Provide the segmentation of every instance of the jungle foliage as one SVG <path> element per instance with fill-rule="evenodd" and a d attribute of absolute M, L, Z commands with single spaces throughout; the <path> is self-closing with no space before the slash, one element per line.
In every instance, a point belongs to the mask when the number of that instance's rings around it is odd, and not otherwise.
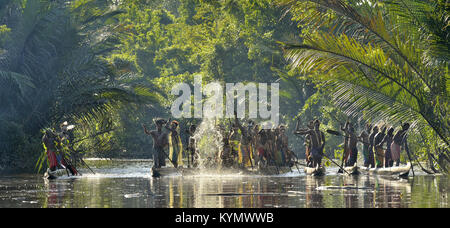
<path fill-rule="evenodd" d="M 49 127 L 58 128 L 61 122 L 68 121 L 76 126 L 74 149 L 83 156 L 142 158 L 151 157 L 151 139 L 142 132 L 142 124 L 152 125 L 153 117 L 170 117 L 170 106 L 175 98 L 169 93 L 175 83 L 184 82 L 193 84 L 194 75 L 203 75 L 203 82 L 280 82 L 281 122 L 287 125 L 290 133 L 295 126 L 295 118 L 299 118 L 303 126 L 312 118 L 320 118 L 324 129 L 337 129 L 347 118 L 358 124 L 360 131 L 366 122 L 387 123 L 396 127 L 403 121 L 413 122 L 415 131 L 410 135 L 410 143 L 416 158 L 439 167 L 439 162 L 448 157 L 448 40 L 448 3 L 444 1 L 431 2 L 410 0 L 396 1 L 357 1 L 219 0 L 215 1 L 193 0 L 99 0 L 50 1 L 46 0 L 5 0 L 0 7 L 0 170 L 22 169 L 30 171 L 43 150 L 41 145 L 42 129 Z M 339 156 L 341 138 L 327 135 L 326 154 Z M 290 145 L 302 158 L 303 154 L 303 141 L 290 134 Z M 200 120 L 184 119 L 180 122 L 182 127 Z"/>
<path fill-rule="evenodd" d="M 77 1 L 67 4 L 63 1 L 20 1 L 10 0 L 2 3 L 0 7 L 0 18 L 2 26 L 0 57 L 0 135 L 0 167 L 18 170 L 30 170 L 43 150 L 41 142 L 42 135 L 41 130 L 47 127 L 56 127 L 65 120 L 87 124 L 94 123 L 117 108 L 130 103 L 140 103 L 150 101 L 150 97 L 134 93 L 132 84 L 125 85 L 114 79 L 126 74 L 121 67 L 105 58 L 117 41 L 113 31 L 117 26 L 115 17 L 120 11 L 110 9 L 99 1 Z"/>

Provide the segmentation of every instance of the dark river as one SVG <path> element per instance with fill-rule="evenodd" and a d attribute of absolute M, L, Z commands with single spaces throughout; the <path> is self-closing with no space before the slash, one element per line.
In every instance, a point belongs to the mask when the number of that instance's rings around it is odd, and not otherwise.
<path fill-rule="evenodd" d="M 391 179 L 362 175 L 355 177 L 336 175 L 337 168 L 328 168 L 326 177 L 316 177 L 306 176 L 301 169 L 299 173 L 294 166 L 293 172 L 276 176 L 256 176 L 236 174 L 219 175 L 211 174 L 202 174 L 194 176 L 186 176 L 174 175 L 157 179 L 153 179 L 150 174 L 150 161 L 102 161 L 94 168 L 95 174 L 89 174 L 88 170 L 80 169 L 84 175 L 80 177 L 64 178 L 50 181 L 42 179 L 42 175 L 28 175 L 0 176 L 0 208 L 30 207 L 59 208 L 65 207 L 70 208 L 92 207 L 97 208 L 132 208 L 136 207 L 163 208 L 305 208 L 370 208 L 374 207 L 411 208 L 423 207 L 428 208 L 449 208 L 449 176 L 431 176 L 416 172 L 416 177 L 405 180 Z M 93 160 L 88 162 L 93 166 Z"/>

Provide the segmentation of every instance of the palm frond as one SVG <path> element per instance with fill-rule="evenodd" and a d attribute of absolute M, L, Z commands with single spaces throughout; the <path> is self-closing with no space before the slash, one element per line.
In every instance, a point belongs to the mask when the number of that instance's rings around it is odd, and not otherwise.
<path fill-rule="evenodd" d="M 421 40 L 426 41 L 427 46 L 422 47 L 425 49 L 429 49 L 434 58 L 443 61 L 450 61 L 450 16 L 449 12 L 450 6 L 448 2 L 423 0 L 400 0 L 396 1 L 386 1 L 387 11 L 396 16 L 391 18 L 392 22 L 398 26 L 404 28 L 401 30 L 408 31 L 408 36 L 414 36 Z"/>
<path fill-rule="evenodd" d="M 423 127 L 425 122 L 418 110 L 405 104 L 403 104 L 389 96 L 372 89 L 372 88 L 357 84 L 353 82 L 349 82 L 336 79 L 338 80 L 331 80 L 327 82 L 325 87 L 329 90 L 334 102 L 337 107 L 341 108 L 346 115 L 363 119 L 369 119 L 373 122 L 380 122 L 378 121 L 388 122 L 393 125 L 399 126 L 403 122 L 409 122 L 414 127 L 418 126 Z"/>
<path fill-rule="evenodd" d="M 8 71 L 4 71 L 0 69 L 0 85 L 2 86 L 2 90 L 6 90 L 6 87 L 10 87 L 15 86 L 18 88 L 18 94 L 23 95 L 31 88 L 35 88 L 35 86 L 32 81 L 31 78 L 25 75 L 18 73 Z"/>
<path fill-rule="evenodd" d="M 370 40 L 373 45 L 382 48 L 390 57 L 390 59 L 399 65 L 407 65 L 414 74 L 428 87 L 430 87 L 428 80 L 424 75 L 424 69 L 420 68 L 422 60 L 419 50 L 412 48 L 416 45 L 403 45 L 404 42 L 414 42 L 398 30 L 397 27 L 391 25 L 390 21 L 386 18 L 381 7 L 376 4 L 366 1 L 350 4 L 343 0 L 281 0 L 279 4 L 288 6 L 290 11 L 294 11 L 303 8 L 300 12 L 307 13 L 301 17 L 301 24 L 307 28 L 315 30 L 325 27 L 334 34 L 344 34 L 356 40 L 357 42 L 366 43 Z"/>
<path fill-rule="evenodd" d="M 366 75 L 372 76 L 369 79 L 375 83 L 381 83 L 386 80 L 396 85 L 400 88 L 407 92 L 408 96 L 420 101 L 423 89 L 423 85 L 416 80 L 411 80 L 412 76 L 391 61 L 388 55 L 381 48 L 368 45 L 362 45 L 344 34 L 339 37 L 327 34 L 322 34 L 313 40 L 309 38 L 305 40 L 305 44 L 299 45 L 286 45 L 285 48 L 286 57 L 291 61 L 291 66 L 301 69 L 304 72 L 318 72 L 325 73 L 337 70 L 341 67 L 348 68 L 353 68 L 355 72 L 360 68 L 367 70 Z"/>

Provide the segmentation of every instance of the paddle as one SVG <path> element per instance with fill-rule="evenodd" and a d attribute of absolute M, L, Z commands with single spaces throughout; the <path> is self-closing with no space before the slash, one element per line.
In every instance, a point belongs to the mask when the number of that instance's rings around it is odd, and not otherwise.
<path fill-rule="evenodd" d="M 351 137 L 343 135 L 339 132 L 334 130 L 328 129 L 326 131 L 327 133 L 342 137 L 349 138 Z M 369 145 L 369 143 L 364 142 L 360 140 L 357 140 L 358 142 Z"/>
<path fill-rule="evenodd" d="M 310 168 L 307 164 L 304 164 L 297 161 L 295 161 L 296 166 L 297 164 L 302 166 Z M 298 167 L 297 166 L 297 168 L 298 168 Z"/>
<path fill-rule="evenodd" d="M 406 138 L 404 139 L 405 151 L 406 151 L 411 164 L 411 169 L 413 174 L 413 178 L 415 176 L 414 169 L 413 170 L 413 165 L 410 153 L 409 154 L 409 149 L 407 143 Z"/>
<path fill-rule="evenodd" d="M 292 155 L 292 156 L 296 158 L 296 161 L 294 161 L 294 165 L 295 164 L 298 171 L 300 174 L 300 171 L 297 164 L 301 164 L 299 163 L 298 162 L 298 158 L 294 152 L 290 150 L 287 151 Z"/>
<path fill-rule="evenodd" d="M 270 158 L 270 159 L 275 166 L 277 171 L 277 174 L 279 174 L 279 169 L 278 165 L 272 156 L 272 155 L 271 151 L 267 151 L 269 152 L 266 154 L 268 154 L 268 158 Z"/>
<path fill-rule="evenodd" d="M 297 161 L 299 160 L 298 157 L 293 151 L 289 150 L 289 153 L 293 155 L 294 158 L 295 156 L 296 161 L 295 159 L 294 163 L 296 166 L 299 171 L 299 169 L 297 165 L 301 165 L 307 167 L 308 167 L 307 165 L 299 162 Z"/>
<path fill-rule="evenodd" d="M 329 160 L 336 165 L 345 172 L 350 175 L 350 173 L 349 173 L 341 166 L 335 162 L 333 160 L 323 153 L 320 154 L 325 157 Z"/>
<path fill-rule="evenodd" d="M 348 154 L 348 143 L 349 145 L 348 139 L 350 138 L 347 133 L 346 130 L 348 129 L 348 125 L 349 123 L 347 119 L 346 125 L 345 123 L 344 127 L 343 129 L 341 124 L 341 130 L 343 130 L 345 132 L 344 137 L 345 141 L 344 142 L 344 148 L 341 161 L 341 165 L 343 168 L 345 159 Z M 341 173 L 344 171 L 341 169 L 339 169 L 337 173 Z"/>
<path fill-rule="evenodd" d="M 298 163 L 298 158 L 299 157 L 295 156 L 297 159 L 297 163 L 306 167 L 310 167 L 307 165 L 305 165 L 301 163 Z M 297 134 L 296 135 L 296 136 L 303 140 L 304 141 L 306 140 L 301 136 Z M 297 124 L 296 129 L 298 129 L 298 121 Z"/>
<path fill-rule="evenodd" d="M 166 152 L 162 149 L 161 151 L 165 156 L 172 164 L 179 173 L 182 174 L 182 172 L 178 169 L 178 165 L 175 164 Z M 165 128 L 170 130 L 168 126 L 169 126 L 171 118 L 169 118 L 169 119 L 166 123 L 164 127 L 165 127 Z M 147 130 L 145 124 L 143 124 L 143 126 L 146 132 L 147 132 Z"/>
<path fill-rule="evenodd" d="M 351 138 L 347 136 L 341 134 L 340 132 L 329 129 L 327 129 L 326 132 L 334 135 L 343 137 L 347 138 Z M 344 160 L 345 154 L 341 155 L 343 156 L 342 157 L 342 160 L 340 168 L 338 171 L 338 173 L 341 173 L 346 170 L 342 168 L 343 164 L 344 164 Z M 344 148 L 344 152 L 345 153 L 345 149 Z"/>
<path fill-rule="evenodd" d="M 341 169 L 348 174 L 351 174 L 349 173 L 342 168 L 342 166 L 341 166 L 335 162 L 333 160 L 323 153 L 320 154 L 325 157 L 340 168 Z M 299 136 L 300 138 L 304 140 L 303 137 Z M 299 164 L 303 165 L 304 164 L 298 163 Z M 309 167 L 307 166 L 305 165 L 305 167 Z"/>
<path fill-rule="evenodd" d="M 74 173 L 78 173 L 74 167 L 68 163 L 66 159 L 65 159 L 63 155 L 61 155 L 61 158 L 64 163 L 68 165 L 66 166 L 62 165 L 64 164 L 60 164 L 66 171 L 68 176 L 70 176 L 69 174 L 69 170 L 71 174 L 74 175 Z M 69 169 L 69 167 L 72 168 L 72 169 Z M 72 170 L 73 168 L 75 170 Z"/>
<path fill-rule="evenodd" d="M 190 150 L 188 150 L 187 153 L 188 167 L 189 169 L 191 165 L 190 164 L 190 158 L 191 160 L 190 154 Z"/>
<path fill-rule="evenodd" d="M 265 150 L 266 158 L 268 158 L 269 161 L 267 162 L 271 162 L 270 161 L 275 165 L 277 172 L 278 175 L 279 173 L 279 168 L 276 162 L 272 156 L 271 150 L 269 151 L 268 149 L 266 152 Z"/>
<path fill-rule="evenodd" d="M 337 136 L 344 137 L 349 137 L 347 136 L 342 135 L 340 132 L 333 130 L 329 129 L 327 130 L 326 131 L 326 132 Z M 367 145 L 370 145 L 370 143 L 367 143 L 360 140 L 356 140 L 359 142 Z M 386 148 L 382 148 L 385 150 L 386 150 Z"/>
<path fill-rule="evenodd" d="M 72 175 L 74 175 L 79 173 L 78 171 L 73 164 L 69 161 L 67 161 L 65 157 L 65 153 L 64 152 L 63 153 L 62 142 L 59 137 L 59 139 L 58 139 L 60 144 L 58 144 L 57 149 L 58 150 L 61 157 L 61 164 L 60 164 L 66 171 L 68 176 L 70 176 L 69 174 L 69 170 Z M 65 167 L 62 163 L 66 164 Z M 81 176 L 81 173 L 80 174 Z"/>
<path fill-rule="evenodd" d="M 80 159 L 79 159 L 84 166 L 86 166 L 95 176 L 95 173 L 85 162 L 81 157 Z"/>
<path fill-rule="evenodd" d="M 179 166 L 177 165 L 175 165 L 175 164 L 170 158 L 167 153 L 166 154 L 164 150 L 162 150 L 162 152 L 166 157 L 173 165 L 177 171 L 181 174 L 183 173 L 179 170 Z"/>
<path fill-rule="evenodd" d="M 94 175 L 96 173 L 93 171 L 92 170 L 85 162 L 81 157 L 74 156 L 73 154 L 76 154 L 80 152 L 76 150 L 75 151 L 72 147 L 72 149 L 69 150 L 71 150 L 70 154 L 74 157 L 75 161 L 80 161 L 82 164 L 83 165 L 89 169 Z"/>

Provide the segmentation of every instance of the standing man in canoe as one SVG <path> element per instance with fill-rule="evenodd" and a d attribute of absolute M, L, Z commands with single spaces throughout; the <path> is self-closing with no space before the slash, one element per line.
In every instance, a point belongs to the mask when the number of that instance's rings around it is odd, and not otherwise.
<path fill-rule="evenodd" d="M 374 142 L 373 142 L 376 160 L 376 167 L 383 167 L 384 163 L 384 158 L 385 156 L 384 151 L 381 145 L 382 145 L 381 143 L 385 136 L 386 128 L 386 126 L 383 126 L 381 132 L 377 133 L 374 138 Z"/>
<path fill-rule="evenodd" d="M 163 133 L 162 129 L 164 124 L 167 122 L 163 119 L 155 119 L 154 122 L 156 126 L 156 130 L 150 131 L 148 131 L 144 123 L 143 126 L 145 134 L 149 135 L 152 137 L 153 141 L 153 146 L 154 150 L 153 155 L 154 168 L 160 168 L 165 166 L 165 155 L 164 148 L 167 143 L 164 137 L 162 137 Z"/>
<path fill-rule="evenodd" d="M 281 165 L 286 165 L 290 159 L 290 152 L 288 146 L 288 137 L 285 133 L 286 128 L 284 125 L 280 125 L 279 128 L 279 130 L 277 138 L 277 145 L 279 152 L 280 150 L 281 158 Z"/>
<path fill-rule="evenodd" d="M 309 167 L 313 167 L 312 155 L 311 154 L 312 144 L 311 135 L 307 134 L 305 137 L 305 144 L 304 142 L 305 148 L 305 153 L 307 165 Z M 309 120 L 308 126 L 307 124 L 308 129 L 313 130 L 314 128 L 314 122 L 312 119 L 310 122 Z"/>
<path fill-rule="evenodd" d="M 196 161 L 197 154 L 196 153 L 196 142 L 194 136 L 196 130 L 196 126 L 195 124 L 191 124 L 187 132 L 188 134 L 187 150 L 188 156 L 188 165 L 189 167 L 192 163 L 192 167 L 196 167 L 197 166 Z"/>
<path fill-rule="evenodd" d="M 69 125 L 67 121 L 64 121 L 60 126 L 61 132 L 60 130 L 59 136 L 61 139 L 62 143 L 66 146 L 67 146 L 68 150 L 72 152 L 73 151 L 75 151 L 73 147 L 73 141 L 74 135 L 72 131 L 72 130 L 74 127 L 74 125 Z"/>
<path fill-rule="evenodd" d="M 372 127 L 371 125 L 367 123 L 364 130 L 361 132 L 359 137 L 357 138 L 362 141 L 363 145 L 363 150 L 364 166 L 367 167 L 368 167 L 370 163 L 369 160 L 369 144 L 370 146 L 369 139 L 369 135 Z"/>
<path fill-rule="evenodd" d="M 283 162 L 284 165 L 289 165 L 294 158 L 292 156 L 291 151 L 289 148 L 289 139 L 287 135 L 286 134 L 286 126 L 282 125 L 280 127 L 280 134 L 281 152 L 283 156 L 284 161 Z"/>
<path fill-rule="evenodd" d="M 251 135 L 253 127 L 253 121 L 249 121 L 247 126 L 242 125 L 237 117 L 237 112 L 234 112 L 235 116 L 235 124 L 239 129 L 241 133 L 241 136 L 239 142 L 239 163 L 244 167 L 253 167 L 252 156 L 252 149 L 251 147 L 252 135 Z"/>
<path fill-rule="evenodd" d="M 273 130 L 274 129 L 265 129 L 266 139 L 266 147 L 265 145 L 266 153 L 266 157 L 268 160 L 268 164 L 277 165 L 276 163 L 276 159 L 275 154 L 276 156 L 275 139 L 275 134 Z"/>
<path fill-rule="evenodd" d="M 226 130 L 225 127 L 221 127 L 220 130 L 223 138 L 222 139 L 223 146 L 222 149 L 220 156 L 220 157 L 222 161 L 222 166 L 227 168 L 231 168 L 233 166 L 234 162 L 234 158 L 232 153 L 232 149 L 230 144 L 230 140 L 231 130 L 229 131 Z"/>
<path fill-rule="evenodd" d="M 357 145 L 357 139 L 356 135 L 355 130 L 352 124 L 349 124 L 347 134 L 349 138 L 348 145 L 349 154 L 349 158 L 346 165 L 349 166 L 354 166 L 354 165 L 357 161 L 358 152 Z"/>
<path fill-rule="evenodd" d="M 384 165 L 385 168 L 390 167 L 392 167 L 393 164 L 391 156 L 391 146 L 393 139 L 394 128 L 392 127 L 390 127 L 387 133 L 383 139 L 378 145 L 378 147 L 382 148 L 385 142 L 387 146 L 387 149 L 385 150 Z"/>
<path fill-rule="evenodd" d="M 320 124 L 320 122 L 317 118 L 314 122 L 314 128 L 313 130 L 309 129 L 302 129 L 298 130 L 293 134 L 304 135 L 308 135 L 309 133 L 311 140 L 311 154 L 313 161 L 313 166 L 316 167 L 320 167 L 323 154 L 323 149 L 325 145 L 325 138 L 324 133 L 319 130 Z"/>
<path fill-rule="evenodd" d="M 258 151 L 259 146 L 258 144 L 259 132 L 260 128 L 258 124 L 255 124 L 252 130 L 252 141 L 251 139 L 252 150 L 254 161 L 254 165 L 256 166 L 259 162 L 260 157 Z"/>
<path fill-rule="evenodd" d="M 42 140 L 44 148 L 45 149 L 47 154 L 47 158 L 49 162 L 49 167 L 51 171 L 56 171 L 54 170 L 58 169 L 59 164 L 56 155 L 57 150 L 56 145 L 57 137 L 55 133 L 50 129 L 47 129 L 44 134 Z"/>
<path fill-rule="evenodd" d="M 350 122 L 347 120 L 344 126 L 341 125 L 341 131 L 345 132 L 344 133 L 344 143 L 343 150 L 344 148 L 342 159 L 342 165 L 346 165 L 347 164 L 350 153 L 349 142 L 350 137 L 349 134 L 349 128 Z"/>
<path fill-rule="evenodd" d="M 267 156 L 267 148 L 266 150 L 267 144 L 266 146 L 267 138 L 266 132 L 264 129 L 260 129 L 255 137 L 256 143 L 255 142 L 256 148 L 257 153 L 258 157 L 258 166 L 261 167 L 265 167 L 268 163 L 269 160 Z"/>
<path fill-rule="evenodd" d="M 275 160 L 278 166 L 284 165 L 283 164 L 283 157 L 281 149 L 281 141 L 279 141 L 280 137 L 279 138 L 280 132 L 280 131 L 279 127 L 274 127 L 273 132 L 274 136 L 273 134 L 274 150 L 274 154 Z"/>
<path fill-rule="evenodd" d="M 169 131 L 164 133 L 164 137 L 168 139 L 169 153 L 169 158 L 173 164 L 176 169 L 179 165 L 183 165 L 182 155 L 183 147 L 181 139 L 179 132 L 179 122 L 175 120 L 174 120 L 172 121 L 171 121 L 169 126 L 166 125 L 166 129 Z"/>
<path fill-rule="evenodd" d="M 231 156 L 233 160 L 233 165 L 234 165 L 238 162 L 239 154 L 239 148 L 240 134 L 238 126 L 234 123 L 232 123 L 231 126 L 231 131 L 228 139 L 230 147 Z"/>
<path fill-rule="evenodd" d="M 392 159 L 395 163 L 396 166 L 399 166 L 400 162 L 400 157 L 401 147 L 404 146 L 406 147 L 406 134 L 410 126 L 409 123 L 406 123 L 402 125 L 402 129 L 397 132 L 394 137 L 391 146 L 391 155 Z"/>
<path fill-rule="evenodd" d="M 74 151 L 72 140 L 73 138 L 73 133 L 70 131 L 73 129 L 74 125 L 68 125 L 68 124 L 67 120 L 60 125 L 61 132 L 58 134 L 60 155 L 59 162 L 65 166 L 71 173 L 73 175 L 78 175 L 79 173 L 72 161 L 76 160 L 74 159 L 73 158 L 71 152 Z"/>
<path fill-rule="evenodd" d="M 311 142 L 311 135 L 306 133 L 304 141 L 305 151 L 305 158 L 307 166 L 308 167 L 313 167 L 312 157 L 310 152 L 311 150 L 312 143 Z M 314 128 L 314 121 L 312 120 L 308 123 L 307 127 L 308 129 L 313 130 Z M 296 132 L 300 130 L 299 128 L 299 124 L 300 120 L 299 118 L 296 125 L 296 131 L 295 129 L 294 134 L 298 134 Z"/>
<path fill-rule="evenodd" d="M 374 139 L 375 137 L 378 132 L 378 127 L 376 126 L 374 126 L 372 130 L 372 132 L 369 136 L 369 162 L 367 167 L 371 167 L 373 168 L 375 167 L 374 152 L 374 143 L 373 145 Z"/>

